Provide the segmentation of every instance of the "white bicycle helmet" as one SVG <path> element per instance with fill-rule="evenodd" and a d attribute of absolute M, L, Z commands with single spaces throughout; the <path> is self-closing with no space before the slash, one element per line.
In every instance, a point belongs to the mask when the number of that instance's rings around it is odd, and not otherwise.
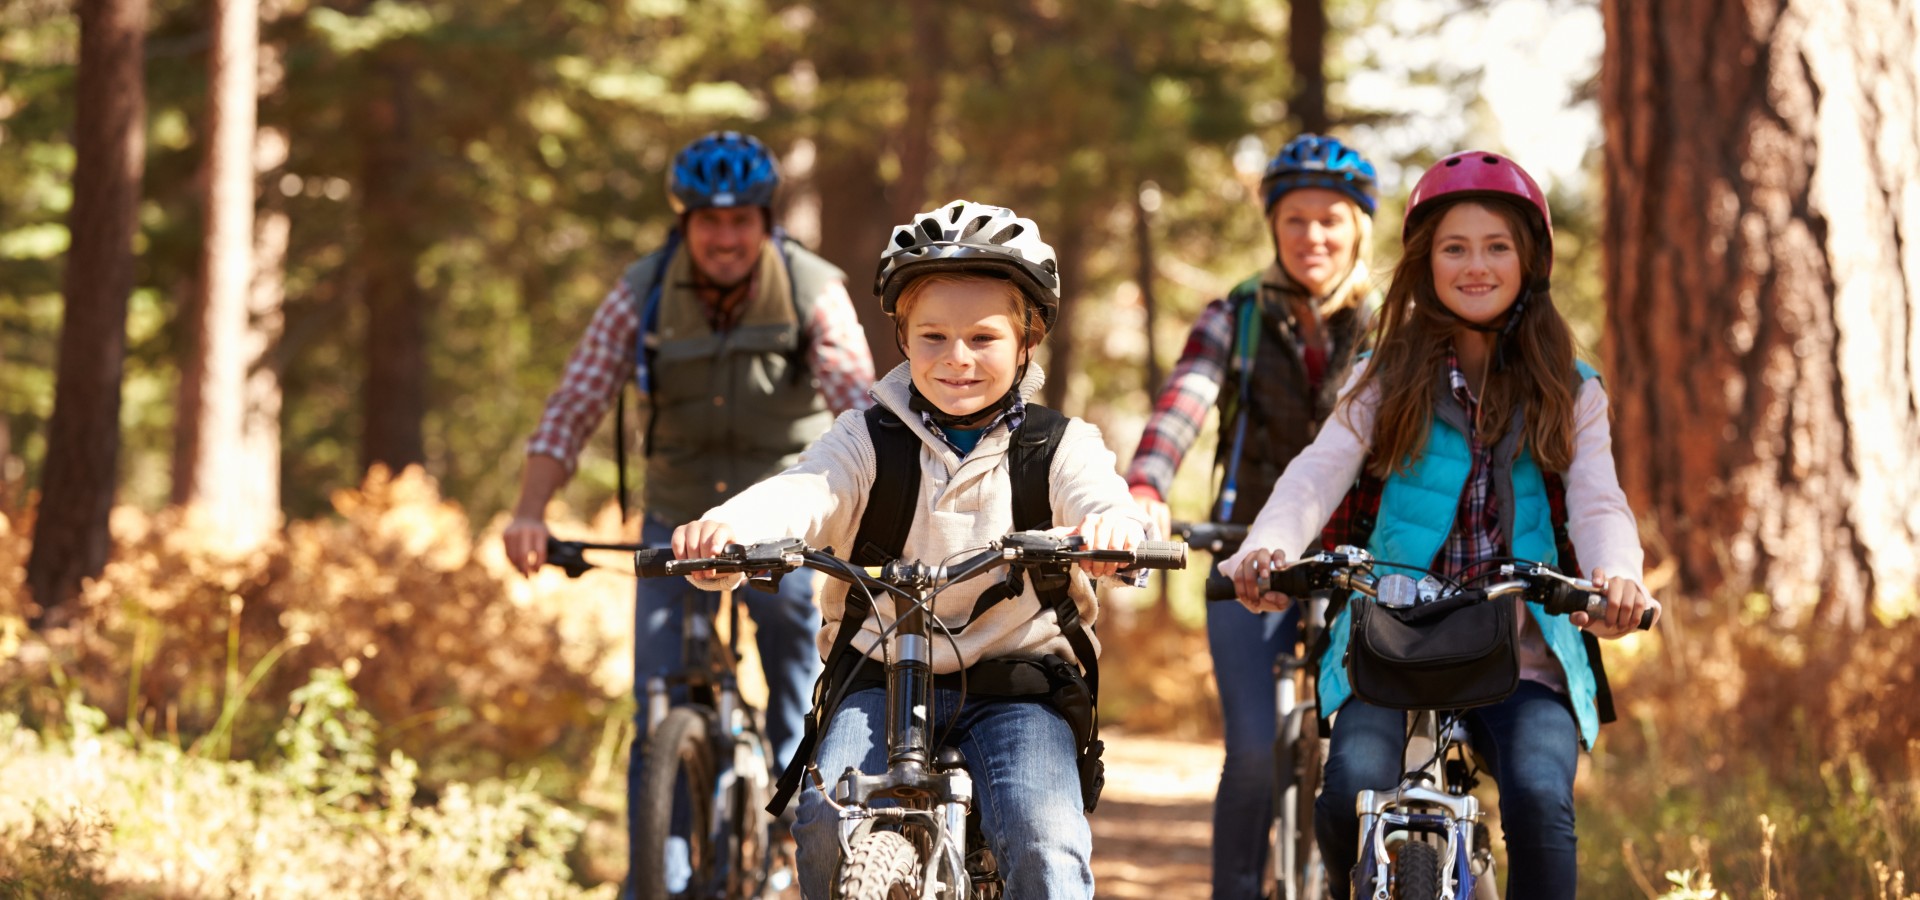
<path fill-rule="evenodd" d="M 1057 314 L 1061 293 L 1055 255 L 1033 222 L 1003 207 L 957 199 L 942 208 L 919 214 L 910 223 L 896 227 L 882 256 L 875 282 L 875 293 L 881 298 L 883 313 L 894 315 L 899 294 L 908 281 L 917 276 L 942 271 L 968 271 L 995 274 L 1013 281 L 1040 309 L 1041 320 L 1051 329 Z"/>

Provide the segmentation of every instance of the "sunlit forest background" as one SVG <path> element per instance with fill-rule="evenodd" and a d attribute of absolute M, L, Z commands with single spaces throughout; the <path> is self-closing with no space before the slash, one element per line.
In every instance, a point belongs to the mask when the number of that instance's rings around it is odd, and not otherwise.
<path fill-rule="evenodd" d="M 1920 149 L 1920 14 L 1910 0 L 1646 5 L 1612 0 L 994 0 L 972 3 L 415 0 L 6 0 L 0 7 L 0 619 L 0 896 L 611 896 L 624 868 L 624 769 L 632 706 L 632 582 L 615 575 L 512 577 L 497 545 L 533 425 L 587 319 L 624 267 L 665 239 L 667 161 L 690 138 L 725 127 L 756 133 L 782 157 L 782 223 L 844 270 L 882 367 L 899 359 L 868 289 L 889 227 L 957 196 L 1010 206 L 1037 221 L 1063 261 L 1066 315 L 1047 349 L 1048 403 L 1099 424 L 1124 460 L 1199 308 L 1272 257 L 1253 187 L 1268 156 L 1299 130 L 1331 131 L 1368 152 L 1383 174 L 1374 269 L 1390 270 L 1406 191 L 1432 159 L 1470 146 L 1511 152 L 1548 184 L 1555 220 L 1555 299 L 1609 382 L 1622 480 L 1643 520 L 1651 585 L 1672 611 L 1662 631 L 1610 647 L 1622 720 L 1606 729 L 1579 785 L 1583 886 L 1590 896 L 1908 897 L 1920 884 L 1920 474 Z M 1194 573 L 1109 599 L 1107 717 L 1123 729 L 1212 740 L 1218 729 Z M 615 436 L 606 424 L 553 512 L 561 536 L 632 537 L 615 506 Z M 1212 450 L 1203 441 L 1180 476 L 1175 512 L 1203 516 Z M 245 79 L 219 63 L 240 46 Z"/>

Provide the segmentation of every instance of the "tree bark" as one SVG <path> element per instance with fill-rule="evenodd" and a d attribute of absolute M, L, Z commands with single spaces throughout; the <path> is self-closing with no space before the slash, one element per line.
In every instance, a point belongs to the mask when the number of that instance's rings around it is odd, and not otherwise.
<path fill-rule="evenodd" d="M 65 304 L 41 496 L 26 580 L 31 595 L 42 610 L 35 623 L 60 623 L 65 617 L 65 604 L 79 589 L 83 579 L 101 574 L 110 549 L 109 516 L 116 491 L 121 378 L 125 351 L 127 303 L 134 281 L 133 241 L 144 169 L 144 42 L 148 13 L 147 0 L 79 0 L 80 54 L 78 70 L 73 201 L 67 224 L 72 239 L 63 280 Z"/>
<path fill-rule="evenodd" d="M 1086 245 L 1084 228 L 1061 228 L 1053 233 L 1059 236 L 1051 242 L 1054 248 L 1062 287 L 1060 306 L 1051 332 L 1045 341 L 1048 351 L 1046 371 L 1048 377 L 1042 389 L 1043 404 L 1053 409 L 1065 412 L 1077 355 L 1074 321 L 1076 280 L 1084 271 L 1083 264 Z M 1079 204 L 1066 204 L 1068 213 L 1060 219 L 1064 222 L 1096 221 L 1098 217 Z"/>
<path fill-rule="evenodd" d="M 912 63 L 907 68 L 906 120 L 898 135 L 900 168 L 898 178 L 892 187 L 892 224 L 901 224 L 925 209 L 928 177 L 931 171 L 934 124 L 940 97 L 941 75 L 946 69 L 947 54 L 940 13 L 945 6 L 937 0 L 908 0 L 914 50 Z"/>
<path fill-rule="evenodd" d="M 1290 3 L 1288 45 L 1294 76 L 1294 94 L 1291 100 L 1292 112 L 1302 131 L 1323 134 L 1331 128 L 1327 99 L 1327 78 L 1325 72 L 1325 51 L 1329 24 L 1323 0 L 1296 0 Z"/>
<path fill-rule="evenodd" d="M 1161 389 L 1162 377 L 1156 334 L 1158 317 L 1157 300 L 1154 290 L 1155 264 L 1151 225 L 1151 215 L 1159 206 L 1160 191 L 1150 182 L 1143 182 L 1135 194 L 1134 219 L 1137 277 L 1144 312 L 1146 345 L 1145 388 L 1150 405 Z"/>
<path fill-rule="evenodd" d="M 1920 138 L 1915 121 L 1920 12 L 1859 0 L 1791 0 L 1766 6 L 1719 0 L 1669 5 L 1604 0 L 1607 45 L 1601 70 L 1606 182 L 1605 267 L 1611 298 L 1603 353 L 1615 414 L 1615 456 L 1623 484 L 1688 592 L 1765 592 L 1786 622 L 1808 617 L 1856 628 L 1866 623 L 1870 603 L 1910 604 L 1920 583 L 1920 408 L 1915 367 L 1920 361 L 1920 264 L 1905 243 L 1920 227 Z"/>
<path fill-rule="evenodd" d="M 181 404 L 195 438 L 182 442 L 190 452 L 175 468 L 188 473 L 187 481 L 175 484 L 174 500 L 197 507 L 224 547 L 241 552 L 259 545 L 278 524 L 278 383 L 267 357 L 279 330 L 278 302 L 261 305 L 255 246 L 265 236 L 271 249 L 275 228 L 260 232 L 255 217 L 257 162 L 276 167 L 285 156 L 285 137 L 257 129 L 260 53 L 258 0 L 214 0 L 213 42 L 209 58 L 209 103 L 206 175 L 206 212 L 195 365 L 183 369 L 183 402 L 191 392 L 197 402 Z M 184 382 L 197 374 L 197 388 Z"/>
<path fill-rule="evenodd" d="M 426 296 L 418 284 L 416 269 L 421 250 L 418 230 L 412 223 L 421 215 L 413 195 L 417 176 L 413 143 L 420 138 L 413 126 L 415 102 L 412 65 L 396 56 L 374 63 L 382 90 L 369 97 L 364 119 L 361 215 L 363 294 L 366 311 L 366 378 L 363 388 L 362 464 L 367 469 L 382 462 L 394 471 L 425 461 L 423 433 L 428 369 L 426 355 Z"/>
<path fill-rule="evenodd" d="M 886 186 L 880 177 L 877 156 L 866 146 L 831 148 L 823 146 L 816 171 L 820 202 L 821 235 L 820 254 L 848 273 L 848 288 L 873 355 L 877 374 L 883 375 L 904 359 L 897 345 L 892 321 L 882 313 L 878 299 L 872 295 L 873 280 L 881 253 L 896 223 L 891 218 Z"/>

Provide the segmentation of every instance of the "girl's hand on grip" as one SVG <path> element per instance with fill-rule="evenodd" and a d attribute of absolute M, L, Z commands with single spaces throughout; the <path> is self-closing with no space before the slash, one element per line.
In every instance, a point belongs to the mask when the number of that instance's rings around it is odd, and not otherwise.
<path fill-rule="evenodd" d="M 1575 625 L 1584 628 L 1601 638 L 1616 639 L 1637 630 L 1644 612 L 1652 609 L 1656 625 L 1662 605 L 1650 596 L 1638 582 L 1628 578 L 1610 579 L 1603 568 L 1597 567 L 1593 571 L 1591 581 L 1606 594 L 1607 612 L 1604 618 L 1592 621 L 1585 613 L 1574 613 L 1569 617 Z"/>
<path fill-rule="evenodd" d="M 1288 595 L 1269 590 L 1269 573 L 1287 560 L 1284 553 L 1262 549 L 1256 549 L 1249 552 L 1233 575 L 1236 597 L 1243 606 L 1256 613 L 1269 611 L 1282 612 L 1291 606 L 1292 600 Z"/>

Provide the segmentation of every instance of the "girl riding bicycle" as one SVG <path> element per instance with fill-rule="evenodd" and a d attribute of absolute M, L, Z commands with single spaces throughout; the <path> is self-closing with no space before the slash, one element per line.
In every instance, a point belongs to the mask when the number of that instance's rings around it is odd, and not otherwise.
<path fill-rule="evenodd" d="M 937 564 L 1015 529 L 1012 460 L 1016 441 L 1032 440 L 1026 425 L 1052 413 L 1029 403 L 1044 379 L 1029 357 L 1058 314 L 1060 287 L 1053 253 L 1032 222 L 1000 207 L 957 201 L 896 228 L 881 261 L 875 287 L 907 358 L 872 389 L 878 405 L 916 438 L 919 490 L 899 558 Z M 960 709 L 947 743 L 962 751 L 977 780 L 977 806 L 1008 897 L 1091 897 L 1091 834 L 1084 811 L 1075 734 L 1061 714 L 1045 701 L 973 699 Z M 788 470 L 749 489 L 674 533 L 673 550 L 680 559 L 713 557 L 725 544 L 797 537 L 816 547 L 837 547 L 853 558 L 881 458 L 867 413 L 847 413 Z M 997 586 L 982 579 L 940 593 L 931 610 L 952 633 L 937 630 L 930 653 L 936 688 L 933 722 L 951 721 L 961 696 L 942 678 L 990 659 L 1060 657 L 1088 667 L 1033 583 L 1021 584 L 1017 594 L 981 599 Z M 1066 421 L 1047 474 L 1047 498 L 1054 516 L 1095 549 L 1132 549 L 1145 537 L 1146 519 L 1131 499 L 1097 428 L 1078 419 Z M 827 721 L 817 747 L 818 770 L 831 779 L 850 765 L 866 773 L 885 770 L 886 691 L 856 684 Z M 804 896 L 825 899 L 840 856 L 835 811 L 811 784 L 802 792 L 795 826 Z M 1090 625 L 1098 614 L 1093 579 L 1114 574 L 1110 564 L 1083 564 L 1066 589 L 1080 620 Z M 898 613 L 882 595 L 852 641 L 857 654 L 879 661 L 882 629 Z M 826 623 L 818 638 L 823 657 L 830 654 L 848 606 L 846 586 L 832 581 L 820 600 Z"/>
<path fill-rule="evenodd" d="M 1367 331 L 1371 289 L 1367 259 L 1375 201 L 1375 173 L 1370 162 L 1335 138 L 1304 134 L 1285 145 L 1267 166 L 1260 191 L 1277 255 L 1273 262 L 1203 310 L 1144 430 L 1127 477 L 1131 489 L 1165 535 L 1170 522 L 1165 498 L 1179 464 L 1201 429 L 1209 406 L 1219 407 L 1220 433 L 1216 455 L 1221 491 L 1210 512 L 1212 521 L 1243 525 L 1252 521 L 1273 482 L 1314 435 L 1333 407 L 1335 392 Z M 1225 757 L 1213 811 L 1213 897 L 1220 900 L 1258 897 L 1268 849 L 1266 826 L 1274 815 L 1276 712 L 1275 660 L 1296 650 L 1300 614 L 1255 615 L 1230 604 L 1207 604 L 1207 634 L 1225 727 Z"/>
<path fill-rule="evenodd" d="M 1240 601 L 1250 610 L 1284 610 L 1292 599 L 1258 587 L 1266 572 L 1314 544 L 1335 508 L 1377 502 L 1367 549 L 1379 559 L 1426 563 L 1443 577 L 1460 577 L 1496 558 L 1517 557 L 1574 568 L 1585 562 L 1610 603 L 1604 620 L 1520 612 L 1520 687 L 1508 699 L 1464 714 L 1469 734 L 1499 786 L 1501 817 L 1510 859 L 1508 896 L 1570 898 L 1577 884 L 1572 787 L 1579 748 L 1591 748 L 1609 700 L 1597 675 L 1597 646 L 1580 633 L 1615 639 L 1633 630 L 1644 610 L 1660 608 L 1643 587 L 1636 523 L 1615 475 L 1604 386 L 1574 355 L 1572 335 L 1551 301 L 1552 227 L 1546 198 L 1529 175 L 1505 156 L 1471 150 L 1447 157 L 1428 170 L 1413 190 L 1403 227 L 1404 253 L 1385 297 L 1378 351 L 1358 364 L 1326 429 L 1285 471 L 1251 527 L 1242 550 L 1220 566 L 1233 573 Z M 1401 779 L 1405 714 L 1354 698 L 1342 664 L 1351 619 L 1344 609 L 1330 627 L 1331 645 L 1321 660 L 1320 710 L 1333 718 L 1330 753 L 1316 810 L 1317 834 L 1334 897 L 1346 897 L 1358 849 L 1354 796 L 1362 789 L 1387 790 Z M 1559 551 L 1561 525 L 1577 563 Z"/>

